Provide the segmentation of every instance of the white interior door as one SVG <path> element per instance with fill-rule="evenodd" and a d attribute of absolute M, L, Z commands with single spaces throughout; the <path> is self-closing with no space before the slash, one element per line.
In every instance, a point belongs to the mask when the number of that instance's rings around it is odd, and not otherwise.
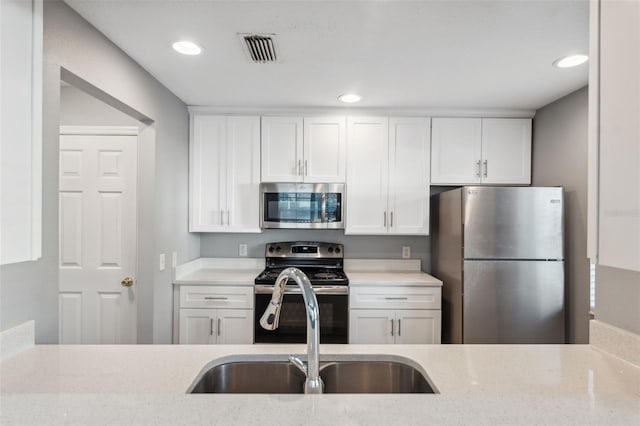
<path fill-rule="evenodd" d="M 136 307 L 136 236 L 137 232 L 136 209 L 136 190 L 137 138 L 136 134 L 60 134 L 59 251 L 60 280 L 59 293 L 59 343 L 136 343 L 137 318 Z M 126 277 L 133 279 L 133 285 L 127 287 L 121 284 Z M 95 130 L 104 133 L 110 132 L 106 130 Z"/>

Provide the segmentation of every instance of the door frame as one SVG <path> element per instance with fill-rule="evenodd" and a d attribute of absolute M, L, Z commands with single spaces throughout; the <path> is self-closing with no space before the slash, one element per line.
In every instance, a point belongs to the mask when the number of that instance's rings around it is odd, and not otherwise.
<path fill-rule="evenodd" d="M 141 129 L 136 126 L 104 126 L 68 125 L 59 125 L 59 136 L 66 135 L 85 135 L 108 136 L 136 136 L 136 167 L 135 171 L 136 191 L 135 241 L 136 246 L 135 255 L 135 262 L 134 281 L 137 288 L 135 301 L 136 309 L 136 343 L 140 341 L 138 322 L 139 324 L 140 284 L 138 277 L 140 276 L 140 260 L 142 255 L 139 243 L 141 239 L 140 220 L 140 205 L 143 198 L 141 195 L 144 187 L 142 186 L 140 169 L 141 163 L 141 150 L 140 137 Z M 56 259 L 58 272 L 58 295 L 60 291 L 60 252 L 58 249 L 58 259 Z M 60 215 L 60 205 L 59 201 L 60 185 L 58 181 L 58 215 Z M 60 327 L 58 324 L 58 341 L 60 338 Z M 61 150 L 58 145 L 58 152 Z"/>

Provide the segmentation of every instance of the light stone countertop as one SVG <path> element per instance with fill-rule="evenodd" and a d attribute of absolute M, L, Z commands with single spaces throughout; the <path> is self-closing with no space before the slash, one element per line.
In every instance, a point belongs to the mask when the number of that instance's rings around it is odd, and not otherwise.
<path fill-rule="evenodd" d="M 175 269 L 173 283 L 177 285 L 239 285 L 254 286 L 254 280 L 264 268 L 264 259 L 242 258 L 200 258 L 182 265 Z M 345 259 L 345 271 L 349 279 L 349 285 L 371 285 L 442 286 L 442 281 L 420 270 L 420 260 L 382 259 Z"/>
<path fill-rule="evenodd" d="M 323 357 L 346 357 L 367 354 L 383 354 L 404 357 L 421 366 L 440 394 L 383 395 L 186 395 L 185 391 L 205 366 L 220 363 L 220 358 L 232 359 L 268 356 L 284 360 L 289 353 L 305 353 L 305 345 L 37 345 L 0 362 L 0 423 L 4 425 L 19 424 L 128 424 L 315 425 L 361 424 L 366 425 L 455 424 L 496 425 L 549 424 L 623 424 L 640 425 L 640 368 L 586 345 L 320 345 Z"/>

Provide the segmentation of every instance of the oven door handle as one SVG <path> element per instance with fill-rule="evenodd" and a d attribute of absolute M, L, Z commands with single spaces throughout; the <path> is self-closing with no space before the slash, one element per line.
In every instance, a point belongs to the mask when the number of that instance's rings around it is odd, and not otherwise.
<path fill-rule="evenodd" d="M 348 295 L 348 286 L 313 286 L 314 293 L 318 295 Z M 273 285 L 255 285 L 255 294 L 272 294 L 274 287 Z M 297 286 L 286 286 L 283 294 L 302 294 L 301 289 Z"/>

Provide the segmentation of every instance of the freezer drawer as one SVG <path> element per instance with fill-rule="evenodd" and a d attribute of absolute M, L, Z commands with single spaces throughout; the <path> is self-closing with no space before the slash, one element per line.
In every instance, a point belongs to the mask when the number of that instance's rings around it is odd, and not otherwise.
<path fill-rule="evenodd" d="M 564 263 L 557 261 L 464 261 L 463 296 L 463 343 L 499 343 L 530 344 L 535 343 L 556 344 L 565 342 L 564 314 Z"/>
<path fill-rule="evenodd" d="M 563 189 L 554 187 L 462 187 L 463 207 L 464 259 L 563 259 Z"/>

